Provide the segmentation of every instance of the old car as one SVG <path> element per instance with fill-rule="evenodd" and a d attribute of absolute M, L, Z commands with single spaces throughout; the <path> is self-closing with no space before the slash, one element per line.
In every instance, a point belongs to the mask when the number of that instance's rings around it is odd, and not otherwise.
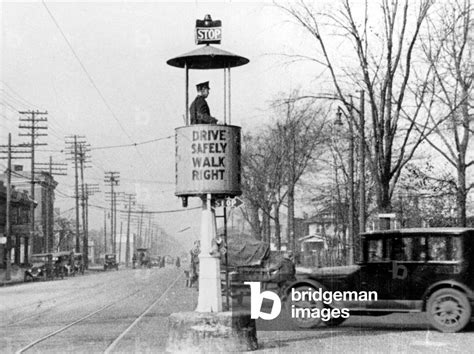
<path fill-rule="evenodd" d="M 362 258 L 358 264 L 351 266 L 297 269 L 297 280 L 289 286 L 286 294 L 289 305 L 298 308 L 309 308 L 317 312 L 323 308 L 348 310 L 351 315 L 385 315 L 397 312 L 402 313 L 425 312 L 428 320 L 433 327 L 442 332 L 459 332 L 470 322 L 472 304 L 474 300 L 474 229 L 464 228 L 426 228 L 424 229 L 406 229 L 368 232 L 361 234 Z M 348 316 L 338 316 L 324 320 L 317 316 L 303 316 L 293 319 L 298 326 L 309 328 L 322 323 L 332 326 L 342 323 Z M 321 296 L 308 296 L 304 298 L 293 294 L 303 294 L 306 290 L 308 294 L 327 293 L 333 301 L 321 301 Z"/>
<path fill-rule="evenodd" d="M 105 255 L 104 266 L 104 270 L 112 269 L 116 268 L 114 269 L 118 270 L 119 264 L 118 266 L 116 254 L 107 254 Z"/>
<path fill-rule="evenodd" d="M 73 252 L 67 251 L 63 251 L 61 252 L 57 252 L 53 253 L 53 260 L 55 275 L 56 277 L 60 277 L 61 279 L 65 276 L 69 276 L 73 274 L 74 270 L 72 265 L 73 263 Z"/>
<path fill-rule="evenodd" d="M 74 253 L 73 258 L 73 270 L 74 274 L 79 274 L 77 273 L 84 274 L 85 267 L 84 262 L 83 254 L 81 253 Z"/>
<path fill-rule="evenodd" d="M 28 267 L 24 273 L 24 281 L 44 280 L 49 279 L 54 279 L 55 275 L 55 270 L 53 262 L 53 255 L 50 253 L 43 253 L 41 254 L 33 254 L 30 259 L 30 263 Z"/>

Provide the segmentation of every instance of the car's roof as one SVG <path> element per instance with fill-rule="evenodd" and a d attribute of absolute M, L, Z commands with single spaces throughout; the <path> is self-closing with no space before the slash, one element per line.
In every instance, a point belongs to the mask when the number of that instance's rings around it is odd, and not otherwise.
<path fill-rule="evenodd" d="M 395 235 L 402 235 L 425 234 L 452 234 L 457 235 L 462 234 L 468 232 L 474 232 L 474 228 L 452 227 L 441 227 L 439 228 L 411 228 L 407 229 L 385 230 L 379 230 L 361 233 L 362 236 L 370 236 L 374 235 L 387 236 L 387 237 Z"/>
<path fill-rule="evenodd" d="M 67 251 L 60 251 L 62 252 L 57 252 L 53 253 L 53 256 L 58 256 L 69 255 L 73 252 Z"/>

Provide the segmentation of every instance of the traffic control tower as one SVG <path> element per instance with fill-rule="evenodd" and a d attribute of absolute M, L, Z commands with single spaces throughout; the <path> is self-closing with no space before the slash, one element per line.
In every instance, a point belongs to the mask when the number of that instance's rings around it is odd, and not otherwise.
<path fill-rule="evenodd" d="M 225 350 L 231 347 L 235 350 L 255 350 L 257 345 L 254 320 L 250 320 L 250 314 L 239 314 L 228 312 L 222 312 L 222 302 L 220 264 L 220 255 L 214 252 L 216 236 L 216 217 L 212 206 L 215 199 L 231 198 L 241 194 L 241 169 L 240 156 L 241 128 L 231 124 L 231 69 L 249 63 L 248 59 L 211 45 L 220 44 L 222 35 L 221 21 L 213 21 L 210 15 L 206 15 L 204 20 L 196 20 L 195 36 L 197 49 L 168 60 L 166 64 L 185 69 L 185 125 L 175 129 L 176 147 L 176 195 L 183 199 L 183 206 L 187 206 L 187 199 L 191 197 L 199 197 L 202 201 L 201 232 L 201 252 L 199 256 L 199 287 L 198 304 L 195 313 L 179 313 L 170 315 L 170 335 L 167 348 L 172 352 L 186 350 L 187 344 L 205 351 Z M 189 113 L 189 78 L 190 70 L 223 70 L 224 92 L 224 105 L 223 124 L 190 124 Z M 229 335 L 221 336 L 222 328 L 227 328 Z M 239 328 L 233 328 L 237 322 Z M 240 320 L 235 321 L 236 315 Z"/>

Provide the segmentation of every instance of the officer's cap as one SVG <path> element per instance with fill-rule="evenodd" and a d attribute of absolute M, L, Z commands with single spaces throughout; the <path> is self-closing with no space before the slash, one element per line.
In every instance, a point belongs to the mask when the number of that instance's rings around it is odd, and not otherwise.
<path fill-rule="evenodd" d="M 199 91 L 205 88 L 210 89 L 209 85 L 209 81 L 205 81 L 207 82 L 203 82 L 196 85 L 197 90 Z"/>

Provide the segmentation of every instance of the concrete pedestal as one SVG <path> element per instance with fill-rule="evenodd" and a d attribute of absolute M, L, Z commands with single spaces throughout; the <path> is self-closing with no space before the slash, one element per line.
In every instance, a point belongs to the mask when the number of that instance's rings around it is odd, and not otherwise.
<path fill-rule="evenodd" d="M 250 313 L 246 312 L 221 312 L 215 313 L 181 312 L 172 314 L 168 319 L 169 334 L 167 348 L 167 352 L 176 353 L 200 353 L 239 352 L 253 350 L 257 349 L 256 327 L 255 320 L 250 318 Z"/>

